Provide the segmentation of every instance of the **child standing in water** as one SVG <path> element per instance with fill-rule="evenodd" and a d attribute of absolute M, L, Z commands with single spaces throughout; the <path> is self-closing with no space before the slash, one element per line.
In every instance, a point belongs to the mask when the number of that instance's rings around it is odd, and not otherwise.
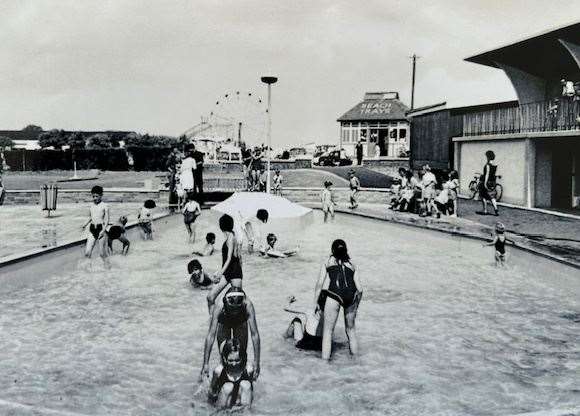
<path fill-rule="evenodd" d="M 197 218 L 201 213 L 201 208 L 198 202 L 194 200 L 194 196 L 193 193 L 188 193 L 187 198 L 187 202 L 184 206 L 183 211 L 184 223 L 186 227 L 188 234 L 188 241 L 191 243 L 195 243 L 196 233 L 196 227 L 195 222 Z"/>
<path fill-rule="evenodd" d="M 360 182 L 358 178 L 357 178 L 353 169 L 349 173 L 350 198 L 350 202 L 351 204 L 349 208 L 354 209 L 358 207 L 357 196 L 360 186 Z"/>
<path fill-rule="evenodd" d="M 332 220 L 334 220 L 334 206 L 336 205 L 333 198 L 332 189 L 331 191 L 332 182 L 328 181 L 324 181 L 324 188 L 321 193 L 322 208 L 324 215 L 324 222 L 326 223 L 330 214 Z"/>
<path fill-rule="evenodd" d="M 482 246 L 495 246 L 495 262 L 496 266 L 505 266 L 506 256 L 506 252 L 505 247 L 506 241 L 511 241 L 506 238 L 505 233 L 505 226 L 501 222 L 497 222 L 495 228 L 495 233 L 494 237 L 492 241 Z"/>
<path fill-rule="evenodd" d="M 146 200 L 143 207 L 140 209 L 137 217 L 139 222 L 140 227 L 142 231 L 142 238 L 145 240 L 153 240 L 152 225 L 152 211 L 156 206 L 155 201 L 151 200 Z"/>
<path fill-rule="evenodd" d="M 90 208 L 89 217 L 87 221 L 82 227 L 84 230 L 90 223 L 89 232 L 90 232 L 86 242 L 85 256 L 90 259 L 94 246 L 98 241 L 100 254 L 103 259 L 106 257 L 107 253 L 105 245 L 105 227 L 109 222 L 109 208 L 106 203 L 102 202 L 103 192 L 103 188 L 97 185 L 92 187 L 91 192 L 93 203 Z"/>

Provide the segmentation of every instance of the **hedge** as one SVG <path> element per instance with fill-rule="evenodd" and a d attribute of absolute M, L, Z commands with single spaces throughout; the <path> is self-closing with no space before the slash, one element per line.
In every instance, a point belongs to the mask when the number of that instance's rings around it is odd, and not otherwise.
<path fill-rule="evenodd" d="M 94 169 L 114 171 L 129 171 L 129 166 L 127 153 L 131 154 L 134 162 L 133 169 L 140 171 L 165 171 L 167 158 L 172 150 L 170 147 L 164 148 L 142 147 L 132 147 L 125 149 L 112 148 L 108 149 L 80 149 L 74 151 L 74 160 L 72 150 L 32 150 L 18 149 L 4 152 L 5 160 L 11 171 L 73 170 L 73 159 L 77 164 L 77 169 Z"/>

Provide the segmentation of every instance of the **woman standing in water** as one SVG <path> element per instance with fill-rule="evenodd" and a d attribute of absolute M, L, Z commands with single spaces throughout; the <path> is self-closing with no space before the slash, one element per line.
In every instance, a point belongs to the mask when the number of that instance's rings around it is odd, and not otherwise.
<path fill-rule="evenodd" d="M 356 269 L 349 256 L 346 244 L 343 240 L 337 239 L 332 244 L 330 257 L 321 267 L 320 274 L 315 289 L 315 304 L 323 290 L 326 294 L 326 301 L 324 309 L 324 318 L 322 348 L 322 359 L 329 360 L 331 356 L 332 337 L 341 306 L 342 307 L 345 321 L 345 328 L 349 343 L 350 353 L 355 356 L 358 352 L 358 343 L 356 338 L 355 325 L 356 315 L 362 295 L 362 286 L 358 277 L 355 273 Z M 328 289 L 323 289 L 328 276 Z"/>
<path fill-rule="evenodd" d="M 222 246 L 222 268 L 214 274 L 214 281 L 219 278 L 219 281 L 211 290 L 207 297 L 208 307 L 210 316 L 212 315 L 215 301 L 219 295 L 226 287 L 229 283 L 233 287 L 242 288 L 242 280 L 243 276 L 241 264 L 240 251 L 240 246 L 237 240 L 237 237 L 233 231 L 234 225 L 234 219 L 225 213 L 219 220 L 219 226 L 224 236 L 225 241 Z"/>

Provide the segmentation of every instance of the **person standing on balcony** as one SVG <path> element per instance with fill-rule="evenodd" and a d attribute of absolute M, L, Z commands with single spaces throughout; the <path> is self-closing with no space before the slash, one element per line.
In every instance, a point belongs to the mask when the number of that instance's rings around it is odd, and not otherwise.
<path fill-rule="evenodd" d="M 497 177 L 496 176 L 498 166 L 494 163 L 495 157 L 495 153 L 489 149 L 485 154 L 487 161 L 483 169 L 483 173 L 480 180 L 479 187 L 479 192 L 483 206 L 483 211 L 475 212 L 482 215 L 488 215 L 487 205 L 490 201 L 493 207 L 495 216 L 499 215 L 496 198 L 497 197 L 496 184 Z"/>
<path fill-rule="evenodd" d="M 356 153 L 357 163 L 359 166 L 362 165 L 363 153 L 363 146 L 361 141 L 360 138 L 355 147 Z"/>
<path fill-rule="evenodd" d="M 193 170 L 194 184 L 194 193 L 197 193 L 199 203 L 202 204 L 204 200 L 203 181 L 204 157 L 204 153 L 197 150 L 193 144 L 193 151 L 192 156 L 195 161 L 196 165 L 195 169 Z"/>

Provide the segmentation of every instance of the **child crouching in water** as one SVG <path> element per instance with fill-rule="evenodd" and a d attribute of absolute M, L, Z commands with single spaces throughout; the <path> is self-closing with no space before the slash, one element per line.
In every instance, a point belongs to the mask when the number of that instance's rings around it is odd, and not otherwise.
<path fill-rule="evenodd" d="M 495 262 L 496 266 L 505 266 L 506 256 L 505 244 L 509 241 L 513 244 L 513 241 L 506 238 L 505 233 L 505 226 L 501 222 L 497 222 L 495 228 L 495 233 L 494 237 L 492 241 L 483 245 L 484 246 L 495 246 Z"/>
<path fill-rule="evenodd" d="M 142 233 L 142 238 L 145 240 L 153 240 L 152 219 L 152 211 L 156 206 L 155 201 L 151 200 L 145 200 L 143 207 L 139 211 L 137 216 Z"/>
<path fill-rule="evenodd" d="M 222 363 L 215 368 L 213 372 L 208 395 L 209 401 L 222 408 L 230 408 L 236 406 L 251 406 L 253 399 L 253 378 L 254 380 L 253 368 L 247 364 L 247 360 L 246 351 L 242 348 L 238 339 L 231 338 L 225 341 L 221 351 L 221 359 Z"/>
<path fill-rule="evenodd" d="M 107 245 L 109 250 L 109 254 L 111 254 L 113 250 L 113 240 L 119 240 L 122 244 L 122 254 L 127 255 L 130 246 L 130 242 L 125 235 L 125 227 L 128 221 L 126 216 L 121 216 L 117 222 L 117 223 L 109 225 L 106 229 Z"/>
<path fill-rule="evenodd" d="M 327 222 L 329 214 L 334 221 L 335 212 L 334 214 L 334 208 L 335 204 L 331 188 L 332 182 L 328 181 L 324 181 L 324 188 L 321 193 L 322 208 L 324 215 L 324 222 Z"/>
<path fill-rule="evenodd" d="M 215 250 L 215 244 L 216 238 L 215 234 L 211 232 L 206 234 L 206 243 L 202 249 L 198 250 L 194 250 L 192 253 L 193 255 L 204 256 L 211 256 Z"/>
<path fill-rule="evenodd" d="M 209 289 L 213 284 L 218 282 L 220 280 L 212 280 L 207 272 L 204 271 L 202 265 L 196 258 L 188 263 L 187 268 L 189 276 L 190 284 L 195 288 L 205 289 Z"/>
<path fill-rule="evenodd" d="M 272 257 L 278 258 L 282 258 L 289 257 L 295 255 L 298 251 L 298 247 L 294 249 L 290 250 L 279 250 L 274 247 L 277 241 L 277 238 L 275 234 L 269 233 L 266 239 L 267 244 L 265 248 L 261 252 L 262 255 Z"/>

